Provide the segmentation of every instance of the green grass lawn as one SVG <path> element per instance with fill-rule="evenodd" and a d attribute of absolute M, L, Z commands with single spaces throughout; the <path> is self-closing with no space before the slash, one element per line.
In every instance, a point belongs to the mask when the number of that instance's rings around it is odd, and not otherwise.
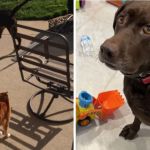
<path fill-rule="evenodd" d="M 40 20 L 40 19 L 44 20 L 48 19 L 65 14 L 67 13 L 67 0 L 34 0 L 30 1 L 26 4 L 18 11 L 16 15 L 17 19 L 24 20 Z M 18 4 L 24 0 L 0 0 L 0 9 L 12 9 Z"/>

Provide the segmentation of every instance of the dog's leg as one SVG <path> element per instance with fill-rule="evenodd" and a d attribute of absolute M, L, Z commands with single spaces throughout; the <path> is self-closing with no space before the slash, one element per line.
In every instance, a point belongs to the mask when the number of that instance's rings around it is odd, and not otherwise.
<path fill-rule="evenodd" d="M 0 27 L 0 39 L 2 37 L 2 33 L 5 28 L 6 27 Z"/>
<path fill-rule="evenodd" d="M 137 118 L 135 116 L 134 122 L 131 124 L 125 126 L 121 132 L 119 136 L 121 136 L 125 138 L 126 139 L 130 139 L 130 140 L 135 138 L 135 135 L 136 137 L 138 130 L 139 132 L 141 121 Z"/>
<path fill-rule="evenodd" d="M 13 42 L 14 46 L 15 49 L 19 49 L 21 44 L 21 39 L 17 34 L 17 25 L 12 25 L 14 26 L 8 27 L 7 28 L 12 38 L 13 40 L 14 38 Z M 18 43 L 16 45 L 14 42 L 16 39 Z"/>
<path fill-rule="evenodd" d="M 15 50 L 19 50 L 21 45 L 21 38 L 17 35 L 13 36 L 12 37 L 14 46 Z M 18 43 L 17 44 L 15 43 L 14 42 L 17 40 Z"/>
<path fill-rule="evenodd" d="M 17 35 L 14 37 L 16 38 L 18 42 L 17 47 L 17 49 L 19 49 L 21 45 L 21 38 Z"/>

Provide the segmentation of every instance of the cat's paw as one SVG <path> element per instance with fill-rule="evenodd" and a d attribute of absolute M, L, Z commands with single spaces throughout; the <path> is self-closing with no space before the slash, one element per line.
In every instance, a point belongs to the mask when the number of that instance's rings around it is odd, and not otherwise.
<path fill-rule="evenodd" d="M 6 136 L 8 138 L 12 135 L 9 133 L 7 133 Z"/>
<path fill-rule="evenodd" d="M 3 134 L 3 131 L 0 130 L 0 136 L 4 135 Z"/>

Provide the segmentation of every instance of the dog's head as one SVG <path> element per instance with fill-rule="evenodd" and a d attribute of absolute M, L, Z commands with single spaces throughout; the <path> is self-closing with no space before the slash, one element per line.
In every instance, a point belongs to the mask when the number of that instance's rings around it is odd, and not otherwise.
<path fill-rule="evenodd" d="M 114 27 L 115 35 L 108 39 L 101 45 L 100 50 L 99 56 L 101 61 L 111 68 L 116 70 L 120 70 L 122 73 L 126 75 L 126 74 L 130 75 L 139 73 L 150 70 L 150 12 L 149 14 L 150 8 L 150 1 L 137 1 L 139 2 L 133 1 L 129 1 L 120 8 L 118 10 L 115 16 L 113 28 Z"/>

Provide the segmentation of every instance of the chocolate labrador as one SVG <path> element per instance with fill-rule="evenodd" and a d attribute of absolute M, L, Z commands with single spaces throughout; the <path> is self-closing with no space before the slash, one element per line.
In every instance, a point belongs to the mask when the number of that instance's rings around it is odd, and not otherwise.
<path fill-rule="evenodd" d="M 105 63 L 109 67 L 113 69 L 118 70 L 124 74 L 124 92 L 127 99 L 129 105 L 135 117 L 133 123 L 125 126 L 119 135 L 127 139 L 132 139 L 136 137 L 138 130 L 139 132 L 141 122 L 150 125 L 150 15 L 149 10 L 150 12 L 150 1 L 129 1 L 119 8 L 116 14 L 113 25 L 115 33 L 112 37 L 106 40 L 101 46 L 99 55 L 101 62 Z"/>
<path fill-rule="evenodd" d="M 32 1 L 30 0 L 24 0 L 22 3 L 17 6 L 12 10 L 0 10 L 0 38 L 1 38 L 3 30 L 4 30 L 6 27 L 14 40 L 17 39 L 18 43 L 17 48 L 19 48 L 21 43 L 21 38 L 17 36 L 17 21 L 15 17 L 16 12 L 24 5 L 29 1 Z"/>

